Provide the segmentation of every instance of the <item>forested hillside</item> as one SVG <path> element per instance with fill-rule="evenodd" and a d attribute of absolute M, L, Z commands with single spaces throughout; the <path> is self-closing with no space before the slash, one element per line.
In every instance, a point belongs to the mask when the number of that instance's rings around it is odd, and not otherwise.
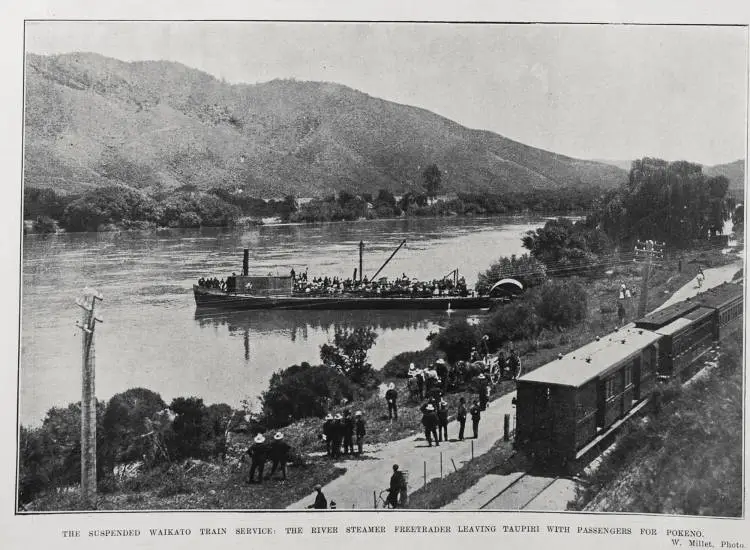
<path fill-rule="evenodd" d="M 25 185 L 77 192 L 96 186 L 121 183 L 152 193 L 188 186 L 201 191 L 218 186 L 245 190 L 255 196 L 320 196 L 339 190 L 376 193 L 380 188 L 399 193 L 420 188 L 423 167 L 434 162 L 443 173 L 443 191 L 495 192 L 534 188 L 550 189 L 576 185 L 612 187 L 627 180 L 627 174 L 618 168 L 591 161 L 578 160 L 530 147 L 490 132 L 469 129 L 426 110 L 385 101 L 338 84 L 281 80 L 264 83 L 232 85 L 177 63 L 157 61 L 127 63 L 87 52 L 53 56 L 26 55 L 26 84 Z"/>

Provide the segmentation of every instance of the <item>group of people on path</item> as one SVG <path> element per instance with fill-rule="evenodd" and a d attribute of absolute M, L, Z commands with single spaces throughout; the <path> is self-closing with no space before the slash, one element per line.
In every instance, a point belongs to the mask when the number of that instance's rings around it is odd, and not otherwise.
<path fill-rule="evenodd" d="M 355 436 L 356 438 L 356 455 L 362 455 L 363 451 L 364 438 L 366 434 L 366 425 L 363 413 L 357 410 L 352 417 L 351 411 L 347 409 L 343 414 L 338 413 L 334 415 L 327 414 L 323 423 L 323 432 L 322 437 L 326 444 L 326 451 L 327 455 L 333 458 L 339 458 L 342 454 L 353 456 L 355 455 Z"/>
<path fill-rule="evenodd" d="M 421 406 L 422 416 L 421 422 L 424 428 L 425 437 L 430 448 L 434 442 L 437 447 L 442 441 L 448 442 L 448 403 L 440 396 L 439 398 L 432 398 Z M 466 399 L 461 396 L 456 412 L 456 419 L 459 425 L 457 439 L 463 442 L 465 435 L 465 426 L 468 412 L 471 417 L 474 439 L 478 438 L 482 407 L 478 398 L 467 410 Z"/>
<path fill-rule="evenodd" d="M 267 442 L 265 436 L 261 434 L 256 435 L 251 446 L 247 449 L 246 453 L 249 457 L 251 462 L 248 480 L 249 484 L 255 483 L 255 475 L 257 471 L 257 482 L 262 483 L 264 479 L 263 473 L 266 462 L 270 460 L 272 463 L 271 471 L 265 479 L 270 479 L 279 468 L 283 480 L 286 480 L 287 466 L 291 451 L 291 447 L 284 439 L 283 433 L 277 432 L 271 441 Z"/>

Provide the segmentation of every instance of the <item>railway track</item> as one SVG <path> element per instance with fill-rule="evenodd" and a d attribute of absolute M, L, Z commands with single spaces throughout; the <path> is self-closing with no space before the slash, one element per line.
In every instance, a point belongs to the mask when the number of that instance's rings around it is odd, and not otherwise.
<path fill-rule="evenodd" d="M 533 502 L 538 499 L 561 478 L 557 477 L 545 477 L 524 473 L 479 508 L 481 509 L 494 510 L 524 510 Z"/>

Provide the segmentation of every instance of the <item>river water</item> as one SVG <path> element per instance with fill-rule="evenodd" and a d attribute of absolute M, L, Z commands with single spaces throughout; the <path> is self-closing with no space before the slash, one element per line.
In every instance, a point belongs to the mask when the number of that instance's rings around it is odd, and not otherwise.
<path fill-rule="evenodd" d="M 83 311 L 74 303 L 86 287 L 96 288 L 105 298 L 97 307 L 104 322 L 96 327 L 96 395 L 103 400 L 129 388 L 144 387 L 160 393 L 167 403 L 176 396 L 200 396 L 207 404 L 221 402 L 236 406 L 245 398 L 256 405 L 273 372 L 299 362 L 319 363 L 319 347 L 331 339 L 337 327 L 372 327 L 379 335 L 369 359 L 377 369 L 398 352 L 425 348 L 427 335 L 458 316 L 480 316 L 482 312 L 368 311 L 334 312 L 261 311 L 205 314 L 196 311 L 191 286 L 201 276 L 225 277 L 242 269 L 242 248 L 250 248 L 250 274 L 301 272 L 308 268 L 310 275 L 351 276 L 358 263 L 358 241 L 365 241 L 364 275 L 372 275 L 404 238 L 407 242 L 381 275 L 392 277 L 405 274 L 422 279 L 440 278 L 457 267 L 472 286 L 478 274 L 500 256 L 523 253 L 521 238 L 526 231 L 541 226 L 543 219 L 515 218 L 394 220 L 312 225 L 282 225 L 230 230 L 214 229 L 43 235 L 24 236 L 20 386 L 20 420 L 23 425 L 38 424 L 51 406 L 63 406 L 80 400 L 81 340 L 77 324 Z"/>

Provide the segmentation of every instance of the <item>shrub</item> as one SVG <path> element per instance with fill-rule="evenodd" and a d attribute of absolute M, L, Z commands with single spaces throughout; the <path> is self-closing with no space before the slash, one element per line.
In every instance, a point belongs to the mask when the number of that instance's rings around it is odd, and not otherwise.
<path fill-rule="evenodd" d="M 583 286 L 575 280 L 554 280 L 546 283 L 539 289 L 539 297 L 536 301 L 536 312 L 543 326 L 553 328 L 569 327 L 585 319 L 587 315 L 587 294 Z"/>
<path fill-rule="evenodd" d="M 413 363 L 420 368 L 433 363 L 441 354 L 435 349 L 428 347 L 427 349 L 419 351 L 411 351 L 403 352 L 391 358 L 383 367 L 382 372 L 385 377 L 396 378 L 407 378 L 409 364 Z"/>
<path fill-rule="evenodd" d="M 266 425 L 270 428 L 282 427 L 298 419 L 313 416 L 319 417 L 325 414 L 331 403 L 339 402 L 345 399 L 351 402 L 355 397 L 364 395 L 362 388 L 358 388 L 354 383 L 336 369 L 326 366 L 310 366 L 307 362 L 283 369 L 272 375 L 268 389 L 261 395 L 262 411 Z"/>
<path fill-rule="evenodd" d="M 432 344 L 434 348 L 443 352 L 450 363 L 454 363 L 459 360 L 469 358 L 472 348 L 478 344 L 479 340 L 479 335 L 475 327 L 471 325 L 465 320 L 461 320 L 450 323 L 447 327 L 432 338 Z"/>
<path fill-rule="evenodd" d="M 541 328 L 535 306 L 535 295 L 527 294 L 523 300 L 503 305 L 498 309 L 487 319 L 481 324 L 481 331 L 488 336 L 488 346 L 492 349 L 496 349 L 508 342 L 536 336 Z"/>

